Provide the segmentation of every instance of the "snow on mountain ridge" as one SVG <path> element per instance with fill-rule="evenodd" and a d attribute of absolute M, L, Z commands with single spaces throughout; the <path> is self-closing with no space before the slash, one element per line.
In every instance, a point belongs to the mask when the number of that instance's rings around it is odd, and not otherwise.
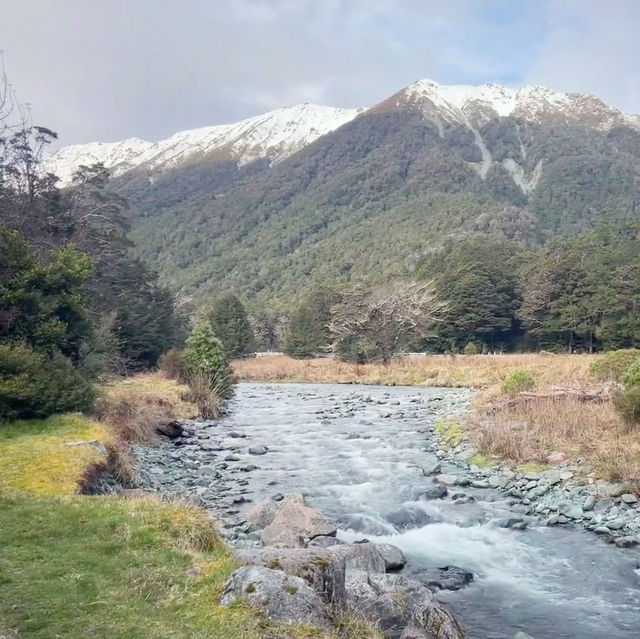
<path fill-rule="evenodd" d="M 365 109 L 344 109 L 306 103 L 279 109 L 235 123 L 205 127 L 178 132 L 166 139 L 154 143 L 136 138 L 130 138 L 119 142 L 107 143 L 98 142 L 64 147 L 47 160 L 45 168 L 59 177 L 63 186 L 70 183 L 74 172 L 80 165 L 102 162 L 116 177 L 135 167 L 144 165 L 148 169 L 168 168 L 224 148 L 239 166 L 260 158 L 266 158 L 275 163 L 294 153 L 321 136 L 334 130 L 357 116 Z"/>

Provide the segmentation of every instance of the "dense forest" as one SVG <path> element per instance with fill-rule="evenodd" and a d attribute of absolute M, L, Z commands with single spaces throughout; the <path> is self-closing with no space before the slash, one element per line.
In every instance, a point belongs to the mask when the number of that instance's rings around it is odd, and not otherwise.
<path fill-rule="evenodd" d="M 126 201 L 110 189 L 107 171 L 102 166 L 80 167 L 70 188 L 62 190 L 56 187 L 57 177 L 42 171 L 42 153 L 57 136 L 52 130 L 31 124 L 28 111 L 14 100 L 5 82 L 0 101 L 0 399 L 0 420 L 18 417 L 40 417 L 56 412 L 90 409 L 94 398 L 94 380 L 106 373 L 126 373 L 155 366 L 163 352 L 182 341 L 185 323 L 173 293 L 159 283 L 156 274 L 132 254 Z"/>

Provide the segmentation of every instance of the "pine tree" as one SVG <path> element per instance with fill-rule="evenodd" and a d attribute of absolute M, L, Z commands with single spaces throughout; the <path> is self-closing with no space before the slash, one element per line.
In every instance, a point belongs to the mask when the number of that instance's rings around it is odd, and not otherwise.
<path fill-rule="evenodd" d="M 209 318 L 215 334 L 220 338 L 224 346 L 225 353 L 228 358 L 236 358 L 246 356 L 255 352 L 255 337 L 244 306 L 237 296 L 228 294 L 218 298 L 214 303 Z"/>

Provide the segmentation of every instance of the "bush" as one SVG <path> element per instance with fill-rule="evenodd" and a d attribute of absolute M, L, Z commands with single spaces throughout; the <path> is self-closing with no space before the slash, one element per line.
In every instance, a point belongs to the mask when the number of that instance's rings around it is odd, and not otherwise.
<path fill-rule="evenodd" d="M 616 408 L 628 426 L 633 426 L 640 423 L 640 384 L 635 384 L 630 386 L 616 396 L 614 400 Z"/>
<path fill-rule="evenodd" d="M 227 365 L 225 354 L 222 342 L 215 334 L 209 321 L 204 319 L 197 322 L 194 326 L 186 342 L 186 348 L 184 352 L 184 359 L 188 373 L 202 372 L 210 374 L 214 374 Z"/>
<path fill-rule="evenodd" d="M 621 380 L 625 388 L 629 388 L 633 386 L 640 385 L 640 359 L 636 359 L 628 368 L 623 375 Z"/>
<path fill-rule="evenodd" d="M 622 349 L 611 351 L 598 356 L 590 365 L 589 371 L 592 376 L 601 381 L 611 381 L 620 382 L 627 371 L 635 362 L 640 361 L 640 350 L 634 349 Z"/>
<path fill-rule="evenodd" d="M 464 348 L 464 354 L 467 355 L 476 355 L 480 352 L 477 346 L 474 342 L 471 341 L 470 340 Z"/>
<path fill-rule="evenodd" d="M 186 381 L 186 366 L 184 358 L 184 350 L 175 347 L 170 349 L 159 358 L 158 367 L 168 378 L 180 381 Z"/>
<path fill-rule="evenodd" d="M 503 381 L 501 387 L 502 392 L 508 394 L 515 394 L 522 391 L 530 389 L 534 386 L 535 381 L 531 373 L 524 369 L 516 369 L 509 374 Z"/>
<path fill-rule="evenodd" d="M 192 393 L 191 399 L 197 406 L 201 416 L 209 419 L 218 417 L 222 414 L 224 402 L 232 393 L 233 387 L 233 378 L 227 362 L 222 343 L 216 336 L 209 321 L 205 319 L 196 323 L 187 341 L 187 346 L 184 352 L 186 379 Z"/>
<path fill-rule="evenodd" d="M 0 422 L 23 418 L 43 418 L 58 413 L 90 410 L 95 399 L 94 387 L 72 364 L 70 360 L 60 354 L 49 356 L 35 352 L 25 345 L 0 343 Z"/>

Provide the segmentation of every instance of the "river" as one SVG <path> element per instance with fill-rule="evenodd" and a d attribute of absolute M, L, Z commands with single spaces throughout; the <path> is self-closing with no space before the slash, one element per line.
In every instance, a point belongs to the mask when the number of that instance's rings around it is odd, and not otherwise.
<path fill-rule="evenodd" d="M 451 564 L 474 572 L 474 582 L 459 591 L 440 591 L 438 595 L 462 622 L 471 639 L 511 639 L 521 630 L 538 639 L 637 639 L 640 635 L 640 552 L 608 545 L 591 533 L 567 527 L 548 527 L 532 519 L 525 531 L 500 528 L 494 522 L 510 512 L 503 494 L 487 489 L 460 489 L 475 498 L 474 503 L 454 503 L 451 499 L 426 500 L 423 496 L 429 481 L 419 467 L 434 458 L 424 445 L 437 418 L 463 412 L 472 396 L 468 390 L 320 384 L 239 384 L 228 416 L 214 425 L 198 425 L 200 441 L 182 447 L 196 462 L 183 483 L 180 475 L 162 479 L 166 487 L 171 482 L 177 492 L 201 487 L 197 493 L 207 500 L 207 485 L 211 488 L 210 498 L 222 516 L 241 517 L 245 509 L 278 493 L 304 492 L 309 504 L 336 519 L 340 525 L 339 535 L 348 541 L 363 538 L 388 541 L 401 548 L 409 561 L 405 571 L 418 579 L 424 569 Z M 267 455 L 248 455 L 249 446 L 267 445 Z M 443 472 L 462 475 L 464 469 L 444 464 Z"/>

